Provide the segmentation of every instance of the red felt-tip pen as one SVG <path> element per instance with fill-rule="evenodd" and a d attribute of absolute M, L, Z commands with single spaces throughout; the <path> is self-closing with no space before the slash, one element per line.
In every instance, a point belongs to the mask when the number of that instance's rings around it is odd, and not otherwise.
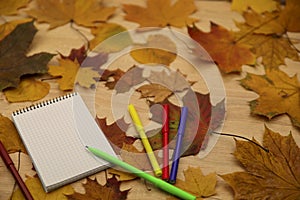
<path fill-rule="evenodd" d="M 169 105 L 165 104 L 163 106 L 163 122 L 162 133 L 163 159 L 162 175 L 162 179 L 164 180 L 168 180 L 169 178 L 169 150 L 168 146 L 169 140 Z"/>
<path fill-rule="evenodd" d="M 28 189 L 23 181 L 14 165 L 14 164 L 4 146 L 0 140 L 0 154 L 4 162 L 7 167 L 11 172 L 15 179 L 19 187 L 25 198 L 25 199 L 30 200 L 34 200 Z"/>

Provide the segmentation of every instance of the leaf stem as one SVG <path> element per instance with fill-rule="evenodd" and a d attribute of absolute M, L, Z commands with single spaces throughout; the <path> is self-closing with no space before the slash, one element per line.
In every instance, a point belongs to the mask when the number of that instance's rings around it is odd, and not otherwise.
<path fill-rule="evenodd" d="M 72 29 L 76 32 L 85 40 L 87 51 L 89 50 L 90 46 L 90 44 L 89 40 L 79 29 L 75 28 L 73 24 L 75 23 L 72 21 L 70 23 L 71 30 Z"/>
<path fill-rule="evenodd" d="M 250 140 L 250 139 L 243 136 L 241 136 L 233 134 L 228 133 L 216 132 L 214 131 L 211 133 L 225 136 L 228 136 L 240 138 L 248 141 L 254 144 L 262 149 L 266 152 L 269 152 L 269 150 L 261 145 L 257 143 L 252 140 Z"/>

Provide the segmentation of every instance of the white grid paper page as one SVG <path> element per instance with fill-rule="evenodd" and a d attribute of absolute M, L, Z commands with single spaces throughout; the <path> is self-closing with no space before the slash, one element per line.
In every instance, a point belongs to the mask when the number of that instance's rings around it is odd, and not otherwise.
<path fill-rule="evenodd" d="M 50 191 L 60 186 L 90 175 L 107 167 L 108 163 L 97 159 L 86 150 L 85 145 L 93 146 L 115 156 L 115 153 L 104 135 L 91 115 L 82 99 L 77 92 L 51 104 L 42 103 L 40 107 L 32 110 L 28 109 L 22 113 L 14 114 L 13 117 L 14 122 L 32 160 L 36 170 L 46 191 Z"/>

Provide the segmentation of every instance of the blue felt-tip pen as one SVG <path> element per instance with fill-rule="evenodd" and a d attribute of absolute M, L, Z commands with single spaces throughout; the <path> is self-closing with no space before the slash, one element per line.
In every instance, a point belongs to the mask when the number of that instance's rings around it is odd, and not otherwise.
<path fill-rule="evenodd" d="M 177 137 L 176 144 L 173 156 L 173 161 L 170 174 L 169 181 L 173 185 L 176 181 L 177 174 L 179 162 L 181 154 L 181 145 L 183 138 L 185 130 L 187 117 L 188 113 L 188 108 L 186 107 L 182 107 L 181 110 L 180 120 L 178 129 L 177 133 Z"/>

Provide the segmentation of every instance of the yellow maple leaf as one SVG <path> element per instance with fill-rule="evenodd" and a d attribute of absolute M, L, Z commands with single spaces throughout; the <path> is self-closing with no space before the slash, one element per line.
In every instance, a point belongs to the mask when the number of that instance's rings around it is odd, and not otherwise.
<path fill-rule="evenodd" d="M 57 81 L 59 84 L 59 86 L 61 90 L 72 90 L 74 86 L 76 75 L 80 66 L 77 60 L 73 61 L 68 59 L 60 59 L 59 61 L 60 65 L 58 66 L 49 66 L 48 73 L 53 76 L 55 76 L 62 77 Z"/>
<path fill-rule="evenodd" d="M 169 65 L 176 59 L 177 55 L 177 51 L 176 46 L 172 40 L 167 37 L 163 35 L 157 34 L 153 35 L 149 35 L 147 39 L 147 43 L 143 44 L 136 44 L 130 52 L 130 54 L 134 59 L 140 63 L 145 64 L 158 64 Z"/>
<path fill-rule="evenodd" d="M 122 26 L 114 23 L 104 23 L 94 28 L 91 28 L 91 33 L 95 36 L 90 42 L 90 49 L 92 49 L 96 48 L 95 51 L 108 52 L 114 52 L 119 51 L 133 43 L 132 42 L 132 41 L 129 34 L 125 32 L 126 30 L 127 29 Z M 118 36 L 112 38 L 112 36 L 117 35 L 118 33 Z M 97 45 L 101 44 L 101 46 Z"/>
<path fill-rule="evenodd" d="M 203 175 L 203 174 L 200 167 L 194 168 L 196 167 L 188 167 L 188 169 L 184 171 L 185 181 L 178 179 L 177 180 L 175 185 L 180 188 L 200 198 L 200 199 L 209 197 L 215 194 L 215 189 L 217 181 L 216 174 L 217 173 L 211 173 L 207 175 Z M 174 197 L 169 197 L 168 200 L 170 200 L 174 199 Z"/>
<path fill-rule="evenodd" d="M 66 24 L 66 23 L 74 21 L 76 24 L 85 26 L 90 27 L 95 25 L 95 22 L 101 22 L 105 21 L 114 13 L 115 9 L 114 7 L 105 7 L 96 0 L 84 0 L 86 1 L 78 0 L 63 0 L 59 1 L 55 0 L 37 0 L 37 8 L 28 11 L 27 13 L 31 16 L 37 19 L 38 22 L 46 22 L 50 24 L 50 29 Z"/>
<path fill-rule="evenodd" d="M 300 127 L 300 84 L 296 76 L 290 77 L 282 71 L 278 70 L 266 70 L 266 75 L 262 76 L 253 74 L 247 74 L 246 78 L 242 79 L 241 82 L 242 86 L 259 94 L 259 98 L 250 102 L 251 112 L 254 114 L 262 115 L 267 117 L 270 119 L 276 116 L 283 114 L 287 114 L 291 119 L 294 126 Z"/>
<path fill-rule="evenodd" d="M 5 90 L 4 93 L 6 97 L 9 102 L 14 102 L 31 101 L 35 101 L 41 99 L 46 96 L 49 92 L 50 88 L 50 85 L 46 82 L 39 81 L 33 78 L 25 78 L 23 79 L 22 79 L 17 88 L 10 88 Z"/>
<path fill-rule="evenodd" d="M 47 193 L 44 191 L 39 179 L 37 178 L 39 177 L 28 177 L 25 182 L 26 185 L 31 193 L 31 194 L 35 200 L 68 200 L 67 196 L 64 195 L 70 195 L 74 193 L 74 190 L 72 186 L 71 185 L 67 185 L 49 193 Z M 12 200 L 25 200 L 24 197 L 21 192 L 20 189 L 18 189 L 13 193 L 12 198 Z"/>
<path fill-rule="evenodd" d="M 299 56 L 297 51 L 290 43 L 289 39 L 285 37 L 276 37 L 272 34 L 268 35 L 262 34 L 248 34 L 252 32 L 252 28 L 242 23 L 235 23 L 240 28 L 239 32 L 235 33 L 235 37 L 238 38 L 239 42 L 247 45 L 252 46 L 252 50 L 256 55 L 258 57 L 262 57 L 262 62 L 266 68 L 273 69 L 278 69 L 279 65 L 285 64 L 285 59 L 288 58 L 297 61 L 299 60 Z"/>
<path fill-rule="evenodd" d="M 273 34 L 281 35 L 286 32 L 286 31 L 285 27 L 280 23 L 280 21 L 276 19 L 279 17 L 279 12 L 274 12 L 270 13 L 268 12 L 263 14 L 255 13 L 257 12 L 253 12 L 249 11 L 251 12 L 244 12 L 243 15 L 248 25 L 254 27 L 254 29 L 252 30 L 254 33 Z"/>
<path fill-rule="evenodd" d="M 51 75 L 59 78 L 58 80 L 59 88 L 64 91 L 68 90 L 72 90 L 74 86 L 77 82 L 80 86 L 88 88 L 96 84 L 96 80 L 93 78 L 99 78 L 99 75 L 97 71 L 93 70 L 93 67 L 80 67 L 80 65 L 77 60 L 73 61 L 69 59 L 60 59 L 59 62 L 60 66 L 49 66 L 48 73 Z"/>
<path fill-rule="evenodd" d="M 6 22 L 0 25 L 0 41 L 5 37 L 11 33 L 17 26 L 17 25 L 22 24 L 33 20 L 29 18 L 25 18 L 25 19 L 14 20 L 9 22 Z"/>
<path fill-rule="evenodd" d="M 143 27 L 164 27 L 170 25 L 170 26 L 181 27 L 192 24 L 192 23 L 197 21 L 197 19 L 189 18 L 189 15 L 196 11 L 196 7 L 193 0 L 178 0 L 172 5 L 170 0 L 147 0 L 147 8 L 134 5 L 126 4 L 123 5 L 123 8 L 126 13 L 125 19 L 135 22 L 139 23 Z"/>
<path fill-rule="evenodd" d="M 273 12 L 271 11 L 277 10 L 278 3 L 276 1 L 272 0 L 233 0 L 231 5 L 231 9 L 240 12 L 247 11 L 249 7 L 250 8 L 259 13 L 262 13 L 266 11 Z"/>
<path fill-rule="evenodd" d="M 26 151 L 24 146 L 18 133 L 16 128 L 13 123 L 10 119 L 0 114 L 0 139 L 1 141 L 4 145 L 8 152 L 8 153 L 12 153 L 20 151 L 24 153 L 26 153 Z"/>
<path fill-rule="evenodd" d="M 29 0 L 0 0 L 0 15 L 14 15 L 18 13 L 18 9 L 22 8 L 23 7 L 27 6 Z"/>

